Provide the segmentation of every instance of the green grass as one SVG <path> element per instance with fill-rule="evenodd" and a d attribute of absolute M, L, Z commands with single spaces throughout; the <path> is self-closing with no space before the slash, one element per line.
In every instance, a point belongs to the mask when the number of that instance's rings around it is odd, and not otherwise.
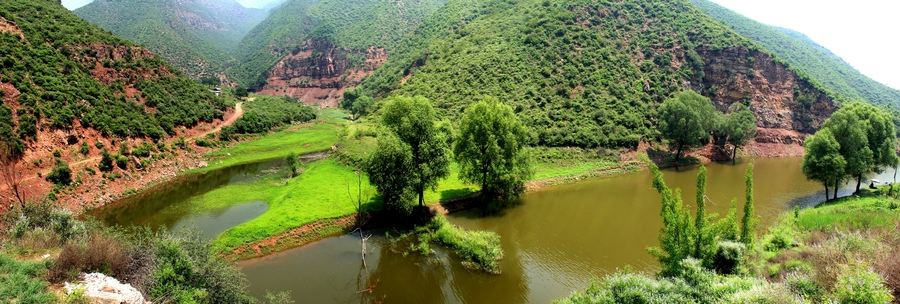
<path fill-rule="evenodd" d="M 320 117 L 314 124 L 307 126 L 289 126 L 279 131 L 254 140 L 238 144 L 232 147 L 220 150 L 206 155 L 210 162 L 209 166 L 186 172 L 187 173 L 202 172 L 242 164 L 285 157 L 288 153 L 293 152 L 301 155 L 309 153 L 328 150 L 337 142 L 345 122 L 343 118 L 346 114 L 337 110 L 326 110 L 321 112 Z"/>
<path fill-rule="evenodd" d="M 3 254 L 0 254 L 0 302 L 5 303 L 56 303 L 57 299 L 53 294 L 47 291 L 48 283 L 37 278 L 40 272 L 46 269 L 46 263 L 38 262 L 34 263 L 17 261 Z"/>
<path fill-rule="evenodd" d="M 219 247 L 230 248 L 260 240 L 321 219 L 334 218 L 349 215 L 355 212 L 355 204 L 348 198 L 348 185 L 355 194 L 357 177 L 353 169 L 330 159 L 318 162 L 308 164 L 306 171 L 293 179 L 285 186 L 277 186 L 268 178 L 254 184 L 225 187 L 208 193 L 196 199 L 202 204 L 212 206 L 223 200 L 233 203 L 263 200 L 269 204 L 269 210 L 260 217 L 225 231 L 216 241 Z M 373 210 L 381 208 L 374 199 L 370 198 L 367 209 Z M 363 175 L 362 190 L 373 189 L 368 183 L 367 179 Z"/>
<path fill-rule="evenodd" d="M 534 175 L 533 180 L 539 180 L 560 177 L 576 175 L 595 170 L 600 170 L 614 168 L 618 167 L 618 163 L 607 160 L 592 160 L 594 161 L 582 162 L 575 162 L 566 164 L 562 164 L 553 162 L 538 162 L 534 164 L 535 175 Z"/>
<path fill-rule="evenodd" d="M 865 196 L 863 197 L 849 197 L 814 208 L 801 211 L 798 222 L 799 227 L 805 230 L 826 229 L 863 229 L 893 225 L 900 217 L 900 212 L 897 201 L 888 197 L 876 196 Z"/>

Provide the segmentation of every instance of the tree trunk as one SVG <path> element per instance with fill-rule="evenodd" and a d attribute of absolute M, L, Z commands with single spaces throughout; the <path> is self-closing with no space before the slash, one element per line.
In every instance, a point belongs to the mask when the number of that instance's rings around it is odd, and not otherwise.
<path fill-rule="evenodd" d="M 736 154 L 737 146 L 735 145 L 733 149 L 732 157 L 732 161 L 733 165 L 735 164 Z"/>
<path fill-rule="evenodd" d="M 826 203 L 829 199 L 829 189 L 826 181 L 824 184 L 825 188 L 826 199 Z"/>
<path fill-rule="evenodd" d="M 857 183 L 856 188 L 854 194 L 858 194 L 859 192 L 860 187 L 862 178 L 862 174 L 859 174 L 857 177 Z"/>
<path fill-rule="evenodd" d="M 675 158 L 676 168 L 677 166 L 679 161 L 680 155 L 682 151 L 683 147 L 682 145 L 679 145 L 678 149 L 677 149 Z"/>
<path fill-rule="evenodd" d="M 839 183 L 837 182 L 835 182 L 834 195 L 833 199 L 835 199 L 835 201 L 838 197 L 837 194 L 838 196 Z"/>

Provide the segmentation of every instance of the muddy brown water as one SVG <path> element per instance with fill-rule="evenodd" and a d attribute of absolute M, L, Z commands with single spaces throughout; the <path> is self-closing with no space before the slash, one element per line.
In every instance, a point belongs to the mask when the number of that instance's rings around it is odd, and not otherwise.
<path fill-rule="evenodd" d="M 376 300 L 386 303 L 547 303 L 587 286 L 591 279 L 628 267 L 640 271 L 657 271 L 659 265 L 646 251 L 646 247 L 658 245 L 657 234 L 662 225 L 659 215 L 661 197 L 651 187 L 651 175 L 647 170 L 613 177 L 590 179 L 576 183 L 552 187 L 524 195 L 516 205 L 494 216 L 482 217 L 479 209 L 449 215 L 449 221 L 466 229 L 495 231 L 501 236 L 501 245 L 505 253 L 501 265 L 502 275 L 490 275 L 465 269 L 453 254 L 438 246 L 432 246 L 436 253 L 429 258 L 415 254 L 403 255 L 401 246 L 392 246 L 382 230 L 370 231 L 366 261 L 367 268 L 362 267 L 360 239 L 356 234 L 329 238 L 306 246 L 239 263 L 251 284 L 248 291 L 260 299 L 268 292 L 289 290 L 296 303 L 370 303 Z M 163 225 L 171 228 L 194 226 L 207 237 L 213 237 L 227 229 L 264 213 L 268 206 L 263 202 L 250 202 L 210 212 L 193 213 L 185 201 L 189 198 L 230 184 L 251 181 L 284 166 L 279 160 L 222 169 L 204 174 L 182 177 L 89 213 L 108 224 L 131 225 Z M 773 223 L 778 215 L 796 206 L 813 206 L 824 199 L 824 190 L 821 185 L 806 180 L 800 171 L 800 158 L 755 159 L 755 185 L 756 211 L 761 217 L 761 228 Z M 749 160 L 734 165 L 723 163 L 708 164 L 708 211 L 726 215 L 731 199 L 736 198 L 741 207 L 744 201 L 744 172 Z M 669 187 L 682 189 L 683 201 L 693 209 L 695 199 L 697 166 L 663 170 Z M 874 178 L 884 181 L 893 181 L 893 169 Z M 851 190 L 849 186 L 842 188 L 841 195 L 847 195 Z"/>

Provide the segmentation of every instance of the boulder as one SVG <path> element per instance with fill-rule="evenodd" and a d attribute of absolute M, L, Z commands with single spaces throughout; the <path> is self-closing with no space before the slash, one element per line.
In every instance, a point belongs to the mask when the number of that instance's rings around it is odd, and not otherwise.
<path fill-rule="evenodd" d="M 83 274 L 83 282 L 74 284 L 65 283 L 65 288 L 69 294 L 73 293 L 76 289 L 80 289 L 84 290 L 84 296 L 89 299 L 91 304 L 142 304 L 146 303 L 140 291 L 128 284 L 123 284 L 114 278 L 105 275 L 100 273 Z"/>

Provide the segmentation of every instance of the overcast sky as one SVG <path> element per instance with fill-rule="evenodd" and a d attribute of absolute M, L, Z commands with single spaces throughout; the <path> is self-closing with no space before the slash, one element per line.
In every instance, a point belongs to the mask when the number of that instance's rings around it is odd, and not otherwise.
<path fill-rule="evenodd" d="M 898 36 L 900 29 L 900 17 L 895 16 L 900 8 L 900 1 L 891 0 L 755 0 L 711 0 L 748 17 L 763 23 L 792 29 L 805 34 L 813 40 L 829 49 L 864 74 L 893 88 L 900 89 L 900 44 Z M 246 7 L 261 7 L 278 0 L 236 0 Z M 71 10 L 91 2 L 91 0 L 63 0 L 63 4 Z"/>

